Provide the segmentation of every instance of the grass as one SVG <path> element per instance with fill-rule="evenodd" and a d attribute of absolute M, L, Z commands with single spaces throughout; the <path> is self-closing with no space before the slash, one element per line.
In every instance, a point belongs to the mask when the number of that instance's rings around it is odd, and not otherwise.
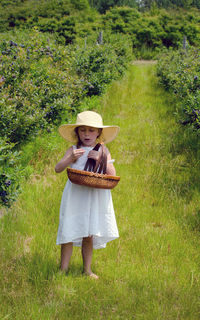
<path fill-rule="evenodd" d="M 82 264 L 80 250 L 76 247 L 73 253 L 70 271 L 68 277 L 59 272 L 60 248 L 55 245 L 61 196 L 66 180 L 66 172 L 59 175 L 54 174 L 54 165 L 63 154 L 67 144 L 54 133 L 35 142 L 42 146 L 37 151 L 31 166 L 34 170 L 31 180 L 25 182 L 23 193 L 16 205 L 1 218 L 0 267 L 0 282 L 1 286 L 0 301 L 0 319 L 40 319 L 135 319 L 155 320 L 185 319 L 200 319 L 200 301 L 199 297 L 200 283 L 200 256 L 199 252 L 200 238 L 199 180 L 200 176 L 199 163 L 199 141 L 193 133 L 179 127 L 173 114 L 175 103 L 172 97 L 160 88 L 155 77 L 155 65 L 143 65 L 132 65 L 123 80 L 114 83 L 102 98 L 101 107 L 96 108 L 103 116 L 105 124 L 115 124 L 120 126 L 121 130 L 117 139 L 108 146 L 116 164 L 117 174 L 121 175 L 121 181 L 113 192 L 113 198 L 120 235 L 119 239 L 109 243 L 106 249 L 94 251 L 93 269 L 101 278 L 96 282 L 82 276 Z"/>

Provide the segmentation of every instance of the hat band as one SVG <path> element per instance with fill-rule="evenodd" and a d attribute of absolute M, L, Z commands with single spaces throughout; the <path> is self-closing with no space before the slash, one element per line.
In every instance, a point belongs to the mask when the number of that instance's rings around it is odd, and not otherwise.
<path fill-rule="evenodd" d="M 103 128 L 103 123 L 92 121 L 94 122 L 88 121 L 89 122 L 85 121 L 81 122 L 82 121 L 77 121 L 76 124 L 76 126 L 86 126 L 99 128 Z"/>

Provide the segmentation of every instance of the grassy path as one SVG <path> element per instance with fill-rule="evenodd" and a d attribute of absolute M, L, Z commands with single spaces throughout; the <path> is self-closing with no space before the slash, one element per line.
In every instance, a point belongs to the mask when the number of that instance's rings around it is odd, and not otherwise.
<path fill-rule="evenodd" d="M 55 162 L 63 154 L 64 142 L 56 135 L 52 136 L 49 146 L 56 143 L 55 150 L 47 157 L 48 151 L 44 152 L 39 165 L 34 164 L 37 170 L 42 165 L 42 161 L 48 164 L 40 175 L 35 176 L 26 186 L 20 200 L 10 212 L 1 219 L 1 235 L 0 284 L 2 289 L 0 295 L 0 319 L 38 320 L 43 319 L 127 319 L 162 320 L 181 319 L 195 320 L 200 318 L 200 302 L 199 298 L 200 282 L 200 257 L 199 250 L 200 238 L 199 197 L 200 193 L 199 182 L 199 163 L 193 147 L 195 138 L 188 143 L 189 133 L 182 131 L 172 117 L 173 99 L 158 86 L 154 73 L 155 65 L 132 65 L 127 75 L 122 81 L 114 83 L 102 100 L 102 106 L 99 111 L 103 116 L 105 124 L 118 124 L 121 128 L 119 136 L 109 147 L 116 162 L 117 173 L 122 177 L 118 187 L 112 191 L 120 235 L 119 239 L 109 244 L 106 249 L 94 252 L 94 270 L 100 277 L 100 281 L 92 281 L 81 276 L 82 264 L 80 250 L 75 248 L 68 277 L 59 272 L 59 248 L 55 246 L 60 199 L 67 174 L 55 175 L 53 170 Z"/>

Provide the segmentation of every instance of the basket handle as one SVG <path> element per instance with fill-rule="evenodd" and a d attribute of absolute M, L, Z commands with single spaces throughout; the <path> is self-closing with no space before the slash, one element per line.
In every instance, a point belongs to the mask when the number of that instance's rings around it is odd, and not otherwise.
<path fill-rule="evenodd" d="M 98 161 L 94 160 L 95 159 L 88 158 L 88 159 L 85 165 L 84 170 L 85 171 L 89 171 L 97 173 L 102 173 L 102 171 L 105 175 L 107 168 L 107 156 L 106 147 L 102 144 L 98 143 L 93 149 L 93 150 L 98 151 L 100 152 L 100 156 Z"/>

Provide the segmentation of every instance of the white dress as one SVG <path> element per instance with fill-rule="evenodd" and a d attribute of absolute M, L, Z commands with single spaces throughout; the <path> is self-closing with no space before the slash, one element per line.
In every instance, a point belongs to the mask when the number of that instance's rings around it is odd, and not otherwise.
<path fill-rule="evenodd" d="M 72 242 L 74 246 L 81 246 L 83 237 L 93 236 L 93 249 L 106 248 L 106 243 L 119 237 L 112 200 L 111 191 L 107 189 L 100 189 L 77 185 L 72 183 L 68 180 L 64 189 L 61 202 L 60 211 L 60 218 L 56 244 Z M 86 151 L 71 167 L 75 169 L 83 170 L 86 162 L 89 151 L 93 149 L 92 147 L 81 147 Z"/>

